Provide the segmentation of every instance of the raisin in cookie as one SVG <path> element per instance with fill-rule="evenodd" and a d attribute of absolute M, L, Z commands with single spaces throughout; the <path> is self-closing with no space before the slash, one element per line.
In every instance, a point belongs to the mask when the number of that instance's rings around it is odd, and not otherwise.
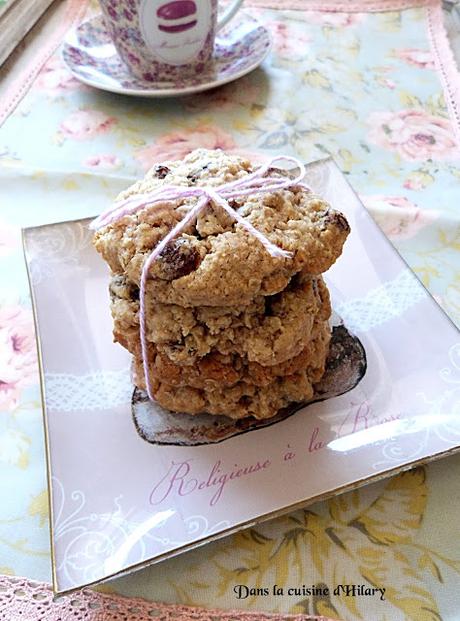
<path fill-rule="evenodd" d="M 344 216 L 331 208 L 327 202 L 300 186 L 273 192 L 259 192 L 229 201 L 232 207 L 276 246 L 293 254 L 291 258 L 273 257 L 259 241 L 218 206 L 208 205 L 203 213 L 166 247 L 162 254 L 150 267 L 147 288 L 150 296 L 158 302 L 183 306 L 240 306 L 250 304 L 258 296 L 273 295 L 284 289 L 294 274 L 302 270 L 316 276 L 328 269 L 341 253 L 343 244 L 349 232 L 349 226 Z M 113 273 L 126 276 L 132 284 L 139 286 L 143 265 L 154 248 L 184 216 L 197 199 L 188 198 L 156 204 L 139 210 L 99 229 L 94 236 L 94 245 L 108 263 Z M 142 181 L 136 183 L 120 195 L 122 199 L 141 193 L 149 193 L 162 185 L 201 186 L 215 187 L 247 176 L 252 170 L 250 161 L 221 152 L 199 149 L 178 162 L 169 162 L 153 168 Z"/>

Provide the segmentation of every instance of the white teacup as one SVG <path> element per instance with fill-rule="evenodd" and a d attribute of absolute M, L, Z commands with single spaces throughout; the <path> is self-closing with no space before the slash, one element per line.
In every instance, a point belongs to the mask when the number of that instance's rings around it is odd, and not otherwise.
<path fill-rule="evenodd" d="M 226 24 L 236 13 L 244 0 L 234 0 L 225 10 L 222 15 L 218 15 L 218 0 L 99 0 L 103 13 L 107 29 L 119 54 L 131 72 L 136 76 L 148 81 L 180 81 L 180 77 L 192 73 L 200 73 L 205 63 L 210 60 L 213 52 L 216 32 Z"/>

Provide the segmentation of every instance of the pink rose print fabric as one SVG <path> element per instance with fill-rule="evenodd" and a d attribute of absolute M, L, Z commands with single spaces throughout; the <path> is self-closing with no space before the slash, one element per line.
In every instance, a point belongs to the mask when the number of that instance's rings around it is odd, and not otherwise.
<path fill-rule="evenodd" d="M 66 92 L 81 88 L 81 84 L 68 70 L 60 58 L 53 57 L 46 63 L 36 81 L 36 87 L 46 93 L 52 96 L 57 96 Z"/>
<path fill-rule="evenodd" d="M 122 160 L 115 155 L 111 154 L 99 154 L 90 156 L 84 159 L 83 166 L 92 169 L 116 170 L 122 166 Z"/>
<path fill-rule="evenodd" d="M 237 145 L 231 135 L 218 127 L 209 125 L 199 125 L 193 128 L 173 132 L 163 135 L 153 144 L 138 150 L 135 155 L 136 158 L 141 164 L 144 169 L 150 168 L 153 164 L 162 160 L 171 160 L 180 159 L 192 151 L 197 148 L 218 149 L 229 151 L 233 151 Z"/>
<path fill-rule="evenodd" d="M 242 149 L 238 148 L 231 135 L 218 127 L 204 125 L 180 132 L 173 132 L 163 135 L 153 144 L 138 150 L 135 154 L 136 159 L 140 162 L 144 170 L 148 170 L 152 166 L 159 161 L 180 159 L 197 148 L 220 149 L 243 157 L 247 157 L 257 164 L 261 164 L 269 159 L 268 155 L 249 149 Z"/>
<path fill-rule="evenodd" d="M 79 141 L 91 139 L 98 135 L 109 132 L 117 124 L 117 119 L 109 116 L 102 111 L 89 109 L 87 110 L 79 110 L 70 114 L 60 123 L 59 130 L 65 138 L 71 139 Z"/>
<path fill-rule="evenodd" d="M 257 104 L 263 97 L 263 86 L 248 77 L 244 77 L 239 81 L 239 87 L 236 91 L 232 83 L 214 90 L 183 98 L 183 106 L 187 112 L 217 110 L 232 113 L 238 110 L 246 110 Z"/>
<path fill-rule="evenodd" d="M 422 170 L 416 170 L 407 176 L 403 184 L 403 187 L 410 190 L 418 191 L 422 190 L 430 185 L 434 182 L 435 178 L 431 174 L 426 171 Z"/>
<path fill-rule="evenodd" d="M 360 197 L 364 204 L 383 231 L 391 240 L 405 240 L 410 239 L 416 235 L 422 229 L 435 221 L 439 214 L 434 210 L 422 210 L 405 197 L 399 196 L 371 195 L 370 196 L 362 195 Z"/>
<path fill-rule="evenodd" d="M 409 109 L 394 113 L 390 112 L 375 113 L 370 117 L 368 122 L 371 127 L 368 137 L 369 141 L 383 148 L 394 151 L 405 160 L 413 161 L 435 159 L 445 160 L 458 158 L 460 153 L 454 135 L 453 128 L 449 120 L 429 114 L 422 110 Z"/>
<path fill-rule="evenodd" d="M 305 19 L 310 23 L 332 28 L 348 28 L 361 23 L 366 19 L 366 13 L 351 13 L 331 11 L 321 12 L 313 12 L 307 11 Z"/>
<path fill-rule="evenodd" d="M 396 52 L 396 57 L 411 65 L 415 66 L 419 68 L 428 69 L 435 69 L 434 57 L 432 52 L 427 50 L 422 50 L 410 48 L 406 48 L 408 49 L 403 49 Z"/>
<path fill-rule="evenodd" d="M 35 383 L 37 379 L 37 369 L 36 346 L 32 312 L 16 304 L 15 306 L 5 306 L 0 308 L 0 409 L 12 410 L 17 404 L 21 393 L 21 389 Z"/>
<path fill-rule="evenodd" d="M 292 36 L 292 31 L 285 22 L 279 21 L 274 21 L 267 24 L 270 28 L 274 41 L 275 48 L 281 57 L 296 58 L 300 58 L 308 53 L 310 38 L 308 34 L 301 30 L 297 31 L 295 37 Z"/>

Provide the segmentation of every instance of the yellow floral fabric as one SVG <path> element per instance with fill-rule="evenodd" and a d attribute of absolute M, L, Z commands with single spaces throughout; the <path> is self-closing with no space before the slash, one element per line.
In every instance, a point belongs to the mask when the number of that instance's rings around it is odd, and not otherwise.
<path fill-rule="evenodd" d="M 76 82 L 56 54 L 47 62 L 32 88 L 0 130 L 0 479 L 0 572 L 50 580 L 47 498 L 42 425 L 33 322 L 19 235 L 20 226 L 82 217 L 95 212 L 95 195 L 107 206 L 114 195 L 157 160 L 180 157 L 199 146 L 246 154 L 259 161 L 284 152 L 309 161 L 332 154 L 376 220 L 455 323 L 460 321 L 459 145 L 427 33 L 427 9 L 423 7 L 377 13 L 312 12 L 305 1 L 305 10 L 251 9 L 272 31 L 275 45 L 263 68 L 235 83 L 208 93 L 167 101 L 132 99 L 98 92 Z M 344 621 L 460 620 L 460 457 L 454 455 L 438 463 L 416 469 L 260 525 L 100 588 L 165 601 L 234 608 L 326 614 Z M 384 595 L 333 593 L 338 585 L 354 585 L 364 590 L 383 585 Z M 238 584 L 259 591 L 238 600 Z M 273 593 L 274 584 L 285 594 Z"/>
<path fill-rule="evenodd" d="M 334 618 L 349 620 L 359 619 L 396 621 L 410 619 L 422 621 L 457 618 L 458 597 L 455 593 L 460 571 L 460 556 L 457 536 L 460 528 L 447 507 L 449 494 L 459 487 L 448 473 L 460 466 L 460 458 L 454 457 L 426 468 L 420 467 L 382 482 L 345 494 L 243 532 L 130 577 L 119 580 L 109 587 L 120 592 L 200 605 L 328 615 Z M 329 586 L 330 591 L 339 585 L 385 585 L 384 600 L 378 594 L 374 596 L 311 596 L 300 594 L 288 595 L 288 588 L 297 589 Z M 236 599 L 235 586 L 243 584 L 251 588 L 268 588 L 269 595 L 249 596 L 245 599 Z M 284 587 L 284 595 L 273 596 L 273 585 Z M 437 519 L 445 524 L 444 533 L 437 532 Z M 447 521 L 443 520 L 442 513 L 447 514 Z M 436 486 L 444 487 L 441 494 Z"/>

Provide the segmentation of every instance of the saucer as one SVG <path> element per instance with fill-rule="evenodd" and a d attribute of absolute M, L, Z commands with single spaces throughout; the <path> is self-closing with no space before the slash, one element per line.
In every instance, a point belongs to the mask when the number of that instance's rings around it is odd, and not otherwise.
<path fill-rule="evenodd" d="M 351 334 L 336 315 L 333 327 L 329 353 L 324 374 L 320 382 L 315 385 L 314 395 L 308 402 L 292 404 L 282 409 L 274 416 L 268 419 L 256 419 L 251 417 L 235 420 L 223 415 L 217 416 L 204 413 L 191 415 L 169 411 L 150 399 L 144 391 L 135 387 L 132 398 L 132 415 L 137 432 L 142 439 L 152 444 L 162 445 L 193 446 L 219 443 L 238 435 L 276 424 L 295 414 L 298 410 L 314 403 L 342 395 L 354 389 L 364 377 L 367 369 L 366 352 L 359 338 Z"/>
<path fill-rule="evenodd" d="M 214 56 L 199 75 L 191 75 L 176 81 L 146 81 L 132 75 L 118 55 L 106 29 L 102 14 L 84 22 L 68 34 L 63 44 L 62 55 L 64 61 L 74 76 L 81 81 L 96 88 L 126 95 L 150 97 L 167 97 L 195 93 L 214 88 L 237 79 L 254 70 L 266 58 L 271 46 L 271 38 L 266 28 L 255 19 L 243 12 L 237 15 L 216 37 Z"/>

